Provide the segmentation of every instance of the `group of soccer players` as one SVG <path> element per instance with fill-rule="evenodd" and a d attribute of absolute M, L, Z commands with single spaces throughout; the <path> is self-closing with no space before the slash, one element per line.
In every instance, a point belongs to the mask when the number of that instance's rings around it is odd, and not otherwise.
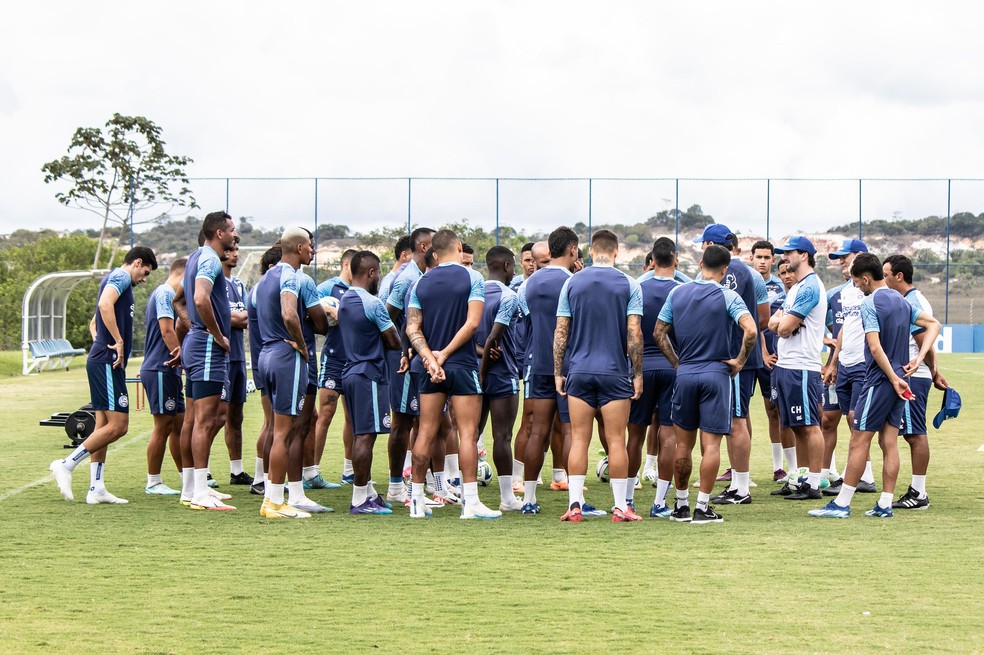
<path fill-rule="evenodd" d="M 780 247 L 759 240 L 744 259 L 736 236 L 724 225 L 712 224 L 696 239 L 703 251 L 696 281 L 680 273 L 676 243 L 665 236 L 655 241 L 643 275 L 636 280 L 617 269 L 619 238 L 607 229 L 592 234 L 587 268 L 576 232 L 560 226 L 545 241 L 524 245 L 517 276 L 515 252 L 497 245 L 485 254 L 488 280 L 471 267 L 474 255 L 453 231 L 418 228 L 395 244 L 396 266 L 383 277 L 379 256 L 370 251 L 345 251 L 340 274 L 318 286 L 302 269 L 314 259 L 312 233 L 292 227 L 261 258 L 261 278 L 249 291 L 232 272 L 238 264 L 238 234 L 229 214 L 215 211 L 204 218 L 198 250 L 172 263 L 167 280 L 151 293 L 146 312 L 145 356 L 140 375 L 155 423 L 147 451 L 147 494 L 180 496 L 181 504 L 195 510 L 234 511 L 208 472 L 212 441 L 224 427 L 232 483 L 264 496 L 260 513 L 265 518 L 303 518 L 332 510 L 307 497 L 306 490 L 340 487 L 321 476 L 320 459 L 341 398 L 345 457 L 340 483 L 352 485 L 351 515 L 386 515 L 401 502 L 413 518 L 427 517 L 437 507 L 460 506 L 462 519 L 540 514 L 537 491 L 547 450 L 554 456 L 550 489 L 569 493 L 563 522 L 609 514 L 585 501 L 589 445 L 597 423 L 613 494 L 612 521 L 636 523 L 635 492 L 647 480 L 657 489 L 649 517 L 701 524 L 723 522 L 715 508 L 752 503 L 750 403 L 757 383 L 765 401 L 777 494 L 791 500 L 835 498 L 810 516 L 847 518 L 854 493 L 876 491 L 868 453 L 875 433 L 884 454 L 882 493 L 868 516 L 891 518 L 894 508 L 928 508 L 926 412 L 930 387 L 947 388 L 932 353 L 940 328 L 925 297 L 913 285 L 911 261 L 899 254 L 880 260 L 855 238 L 827 256 L 841 264 L 845 282 L 828 293 L 815 271 L 816 248 L 806 237 L 796 236 Z M 91 457 L 88 504 L 126 503 L 105 489 L 105 448 L 128 431 L 128 404 L 125 368 L 131 349 L 133 288 L 158 266 L 153 250 L 136 246 L 100 284 L 87 369 L 97 429 L 67 457 L 49 466 L 62 495 L 72 500 L 72 470 Z M 260 392 L 263 416 L 253 477 L 242 466 L 242 424 L 247 385 L 245 338 L 247 331 L 254 384 Z M 488 480 L 483 434 L 490 423 L 500 500 L 498 510 L 481 503 L 477 487 Z M 389 484 L 385 498 L 376 491 L 370 473 L 378 434 L 388 434 Z M 899 434 L 911 445 L 913 476 L 909 490 L 895 500 Z M 851 433 L 847 467 L 838 475 L 834 454 L 840 417 L 847 415 Z M 167 446 L 181 475 L 181 492 L 164 485 L 161 470 Z M 689 505 L 692 456 L 700 434 L 701 458 L 696 506 Z M 721 440 L 725 438 L 730 468 L 719 478 Z M 726 490 L 712 498 L 715 480 L 730 481 Z M 324 334 L 320 357 L 315 343 Z"/>

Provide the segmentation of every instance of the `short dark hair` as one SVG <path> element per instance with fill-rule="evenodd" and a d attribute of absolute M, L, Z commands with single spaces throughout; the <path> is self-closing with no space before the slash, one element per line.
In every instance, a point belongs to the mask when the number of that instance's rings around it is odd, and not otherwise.
<path fill-rule="evenodd" d="M 801 251 L 799 252 L 803 252 L 808 255 L 808 264 L 811 268 L 815 268 L 816 267 L 816 263 L 815 256 L 813 253 L 806 253 L 805 251 Z"/>
<path fill-rule="evenodd" d="M 571 246 L 577 246 L 579 239 L 576 233 L 569 227 L 563 226 L 557 228 L 551 232 L 548 238 L 548 242 L 549 254 L 551 258 L 558 258 L 564 256 Z"/>
<path fill-rule="evenodd" d="M 430 269 L 435 265 L 435 249 L 432 245 L 425 253 L 424 258 L 425 264 L 425 268 Z"/>
<path fill-rule="evenodd" d="M 905 284 L 913 284 L 913 275 L 914 271 L 912 261 L 906 255 L 896 254 L 886 258 L 883 263 L 889 265 L 893 275 L 901 273 Z"/>
<path fill-rule="evenodd" d="M 532 251 L 534 244 L 534 242 L 527 242 L 522 246 L 521 250 L 521 254 L 530 251 Z"/>
<path fill-rule="evenodd" d="M 739 243 L 737 235 L 731 234 L 728 240 L 727 244 L 721 244 L 730 252 L 736 252 L 738 248 Z"/>
<path fill-rule="evenodd" d="M 270 268 L 278 264 L 282 258 L 282 249 L 280 245 L 275 245 L 267 250 L 261 257 L 260 267 L 261 271 L 261 274 L 265 272 Z"/>
<path fill-rule="evenodd" d="M 234 246 L 238 247 L 239 243 L 240 245 L 241 239 L 240 237 L 237 233 L 234 238 Z"/>
<path fill-rule="evenodd" d="M 599 249 L 600 252 L 613 253 L 618 247 L 618 236 L 613 232 L 606 229 L 602 229 L 595 232 L 591 238 L 591 247 Z"/>
<path fill-rule="evenodd" d="M 340 260 L 343 264 L 347 261 L 351 261 L 355 255 L 360 252 L 353 249 L 348 249 L 343 252 Z"/>
<path fill-rule="evenodd" d="M 410 235 L 411 247 L 412 251 L 416 252 L 420 243 L 421 237 L 436 233 L 435 230 L 425 227 L 421 227 L 415 229 Z"/>
<path fill-rule="evenodd" d="M 200 229 L 197 239 L 199 247 L 203 246 L 206 240 L 205 234 L 203 229 Z"/>
<path fill-rule="evenodd" d="M 781 259 L 780 259 L 777 264 L 777 272 L 781 272 L 781 267 L 785 264 L 788 268 L 789 263 L 788 261 Z"/>
<path fill-rule="evenodd" d="M 702 260 L 703 266 L 710 270 L 717 270 L 726 268 L 730 265 L 731 259 L 731 253 L 723 246 L 714 244 L 709 246 L 704 250 Z"/>
<path fill-rule="evenodd" d="M 467 254 L 471 254 L 474 255 L 474 251 L 475 252 L 473 247 L 466 243 L 462 243 L 462 252 Z"/>
<path fill-rule="evenodd" d="M 206 241 L 213 238 L 218 230 L 224 228 L 227 220 L 233 219 L 226 211 L 216 211 L 207 214 L 203 222 L 202 231 Z"/>
<path fill-rule="evenodd" d="M 854 277 L 860 277 L 864 275 L 869 275 L 874 281 L 880 281 L 884 279 L 884 276 L 882 264 L 878 257 L 871 253 L 859 253 L 851 264 L 851 275 Z"/>
<path fill-rule="evenodd" d="M 770 253 L 774 255 L 775 253 L 773 244 L 766 240 L 761 240 L 756 242 L 752 245 L 751 252 L 754 254 L 755 251 L 761 249 L 766 249 L 770 251 Z"/>
<path fill-rule="evenodd" d="M 182 257 L 173 261 L 170 265 L 169 269 L 169 273 L 173 270 L 181 270 L 185 269 L 188 261 L 187 257 Z"/>
<path fill-rule="evenodd" d="M 379 265 L 380 260 L 378 256 L 371 251 L 365 250 L 363 251 L 353 251 L 351 258 L 351 271 L 353 276 L 357 275 L 361 275 L 365 273 L 375 265 Z"/>
<path fill-rule="evenodd" d="M 489 249 L 485 258 L 486 264 L 490 269 L 503 266 L 508 262 L 515 263 L 515 257 L 513 252 L 505 246 L 497 245 Z"/>
<path fill-rule="evenodd" d="M 135 246 L 128 251 L 124 258 L 124 264 L 131 264 L 139 258 L 144 265 L 150 265 L 152 270 L 156 270 L 159 266 L 155 255 L 152 249 L 146 246 Z"/>
<path fill-rule="evenodd" d="M 654 243 L 653 248 L 650 254 L 656 266 L 663 268 L 668 268 L 674 265 L 677 255 L 677 249 L 674 241 L 666 237 L 660 237 Z"/>
<path fill-rule="evenodd" d="M 644 262 L 645 266 L 649 266 L 654 260 L 653 254 L 652 251 L 650 251 L 646 253 Z"/>
<path fill-rule="evenodd" d="M 399 259 L 405 251 L 413 251 L 411 238 L 408 234 L 398 239 L 394 247 L 394 251 L 395 259 Z"/>
<path fill-rule="evenodd" d="M 455 232 L 449 229 L 442 229 L 437 231 L 432 238 L 432 246 L 436 252 L 445 252 L 451 249 L 456 243 L 460 243 L 460 239 Z"/>

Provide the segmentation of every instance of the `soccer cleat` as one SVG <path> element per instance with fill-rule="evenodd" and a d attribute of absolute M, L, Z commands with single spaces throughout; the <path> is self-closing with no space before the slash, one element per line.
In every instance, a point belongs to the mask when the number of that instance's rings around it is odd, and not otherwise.
<path fill-rule="evenodd" d="M 830 501 L 824 507 L 808 511 L 808 515 L 817 518 L 836 518 L 845 519 L 850 517 L 850 507 L 837 505 L 835 501 Z"/>
<path fill-rule="evenodd" d="M 219 501 L 223 501 L 231 499 L 232 497 L 231 495 L 216 491 L 210 487 L 208 490 L 208 495 L 212 498 Z"/>
<path fill-rule="evenodd" d="M 928 495 L 924 495 L 921 499 L 918 492 L 911 485 L 905 495 L 892 503 L 892 508 L 896 508 L 916 510 L 923 510 L 928 509 L 930 505 Z"/>
<path fill-rule="evenodd" d="M 167 496 L 180 495 L 180 491 L 172 489 L 163 483 L 158 483 L 153 485 L 145 487 L 145 494 L 150 495 Z"/>
<path fill-rule="evenodd" d="M 245 486 L 253 484 L 253 477 L 244 471 L 237 474 L 230 474 L 230 485 L 238 485 Z"/>
<path fill-rule="evenodd" d="M 818 488 L 814 488 L 804 482 L 805 483 L 801 484 L 796 492 L 785 497 L 785 500 L 795 501 L 810 500 L 818 500 L 822 498 L 822 494 Z"/>
<path fill-rule="evenodd" d="M 439 493 L 434 493 L 434 500 L 439 502 L 443 506 L 449 505 L 462 506 L 462 498 L 450 491 L 446 491 L 443 494 Z"/>
<path fill-rule="evenodd" d="M 514 497 L 513 499 L 504 502 L 500 502 L 499 510 L 503 512 L 514 511 L 521 511 L 524 506 L 523 501 L 519 499 Z"/>
<path fill-rule="evenodd" d="M 87 494 L 86 499 L 86 503 L 91 505 L 100 504 L 128 504 L 128 500 L 121 498 L 115 496 L 106 490 L 96 491 L 90 489 Z"/>
<path fill-rule="evenodd" d="M 752 498 L 750 494 L 740 496 L 737 491 L 735 491 L 720 502 L 715 502 L 714 498 L 710 501 L 715 504 L 738 505 L 746 505 L 752 503 Z"/>
<path fill-rule="evenodd" d="M 732 469 L 728 467 L 725 472 L 716 478 L 715 482 L 723 482 L 721 481 L 731 482 L 732 478 Z"/>
<path fill-rule="evenodd" d="M 755 481 L 750 479 L 748 485 L 749 483 L 749 488 L 756 488 L 758 485 L 754 482 Z"/>
<path fill-rule="evenodd" d="M 730 498 L 737 495 L 737 489 L 728 489 L 723 492 L 715 496 L 710 499 L 710 503 L 715 504 L 723 504 L 727 503 Z"/>
<path fill-rule="evenodd" d="M 874 482 L 865 482 L 864 480 L 860 480 L 856 488 L 856 493 L 877 493 L 877 488 Z"/>
<path fill-rule="evenodd" d="M 787 472 L 783 469 L 779 468 L 774 471 L 773 478 L 774 482 L 779 482 L 788 476 Z"/>
<path fill-rule="evenodd" d="M 252 495 L 265 496 L 265 481 L 261 481 L 253 483 L 250 488 L 249 493 Z"/>
<path fill-rule="evenodd" d="M 472 519 L 496 519 L 502 517 L 502 511 L 498 510 L 493 510 L 484 505 L 481 501 L 465 503 L 463 507 L 459 518 L 463 520 Z"/>
<path fill-rule="evenodd" d="M 618 523 L 623 522 L 633 522 L 642 521 L 643 517 L 635 512 L 633 507 L 627 507 L 625 511 L 617 508 L 612 512 L 612 522 Z"/>
<path fill-rule="evenodd" d="M 462 495 L 461 482 L 461 478 L 454 478 L 446 481 L 446 486 L 448 490 L 457 495 Z"/>
<path fill-rule="evenodd" d="M 876 504 L 872 509 L 865 512 L 865 516 L 873 517 L 876 518 L 889 519 L 894 517 L 894 513 L 892 508 L 883 508 Z"/>
<path fill-rule="evenodd" d="M 523 494 L 525 491 L 525 487 L 522 481 L 513 481 L 513 494 Z"/>
<path fill-rule="evenodd" d="M 840 490 L 843 484 L 843 478 L 839 478 L 829 484 L 827 488 L 821 490 L 823 496 L 835 496 L 839 495 Z"/>
<path fill-rule="evenodd" d="M 342 485 L 350 485 L 354 484 L 354 473 L 349 475 L 342 475 L 340 481 Z"/>
<path fill-rule="evenodd" d="M 210 472 L 207 475 L 207 484 L 209 488 L 218 488 L 218 484 L 213 478 Z"/>
<path fill-rule="evenodd" d="M 564 522 L 571 522 L 578 523 L 583 521 L 583 515 L 582 511 L 580 507 L 575 506 L 571 508 L 562 516 L 560 520 Z"/>
<path fill-rule="evenodd" d="M 642 489 L 642 485 L 641 480 L 638 476 L 634 480 L 634 487 L 633 485 L 634 490 L 640 490 Z"/>
<path fill-rule="evenodd" d="M 608 512 L 600 509 L 585 502 L 581 507 L 581 511 L 583 516 L 590 517 L 594 517 L 607 516 Z"/>
<path fill-rule="evenodd" d="M 439 508 L 444 507 L 444 504 L 439 501 L 435 500 L 431 498 L 425 497 L 424 501 L 426 507 L 433 509 L 434 508 Z M 404 506 L 408 508 L 411 506 L 410 501 L 411 497 L 409 494 L 404 501 Z"/>
<path fill-rule="evenodd" d="M 285 503 L 277 505 L 272 503 L 268 500 L 265 500 L 260 509 L 260 516 L 265 518 L 276 519 L 295 519 L 310 518 L 311 514 L 307 512 L 299 510 Z"/>
<path fill-rule="evenodd" d="M 664 505 L 658 506 L 654 504 L 651 508 L 649 514 L 651 518 L 668 518 L 672 515 L 672 511 L 668 506 Z"/>
<path fill-rule="evenodd" d="M 683 505 L 677 504 L 674 509 L 668 517 L 670 521 L 679 522 L 691 522 L 692 519 L 690 511 L 689 505 Z"/>
<path fill-rule="evenodd" d="M 566 491 L 569 489 L 568 480 L 563 480 L 561 481 L 552 481 L 550 485 L 550 489 L 554 491 Z"/>
<path fill-rule="evenodd" d="M 186 507 L 190 507 L 191 503 L 191 499 L 183 496 L 182 495 L 179 499 L 179 504 L 182 506 Z"/>
<path fill-rule="evenodd" d="M 520 510 L 523 515 L 530 515 L 539 514 L 541 510 L 539 503 L 525 503 Z"/>
<path fill-rule="evenodd" d="M 724 519 L 709 507 L 705 510 L 698 507 L 695 509 L 691 523 L 698 524 L 723 523 Z"/>
<path fill-rule="evenodd" d="M 368 500 L 378 507 L 385 509 L 392 509 L 392 504 L 384 500 L 379 494 Z"/>
<path fill-rule="evenodd" d="M 320 504 L 306 497 L 302 497 L 295 502 L 291 499 L 286 503 L 291 507 L 300 511 L 312 514 L 319 513 L 330 513 L 334 511 L 332 508 L 320 505 Z"/>
<path fill-rule="evenodd" d="M 72 491 L 72 471 L 68 470 L 62 465 L 61 460 L 55 460 L 49 465 L 49 469 L 52 473 L 60 492 L 66 500 L 71 501 L 75 498 Z"/>
<path fill-rule="evenodd" d="M 775 496 L 791 496 L 794 492 L 787 481 L 780 489 L 770 492 L 770 495 Z"/>
<path fill-rule="evenodd" d="M 408 496 L 405 489 L 401 488 L 400 492 L 394 494 L 387 490 L 386 501 L 393 503 L 404 503 Z"/>
<path fill-rule="evenodd" d="M 644 482 L 651 483 L 653 487 L 656 487 L 657 478 L 658 476 L 657 471 L 653 468 L 645 468 L 642 475 L 642 479 Z"/>
<path fill-rule="evenodd" d="M 378 506 L 370 500 L 367 500 L 358 506 L 351 505 L 349 512 L 352 515 L 387 515 L 392 514 L 392 510 Z"/>
<path fill-rule="evenodd" d="M 303 487 L 306 490 L 321 489 L 336 489 L 341 487 L 341 484 L 336 483 L 325 480 L 320 473 L 319 474 L 309 479 L 303 480 Z"/>
<path fill-rule="evenodd" d="M 221 501 L 210 496 L 206 496 L 205 498 L 200 498 L 192 499 L 188 506 L 193 510 L 231 511 L 236 509 L 236 507 L 226 504 Z"/>
<path fill-rule="evenodd" d="M 410 497 L 407 502 L 410 513 L 410 518 L 426 518 L 432 516 L 432 512 L 431 508 L 427 506 L 426 499 L 419 499 L 415 497 Z"/>

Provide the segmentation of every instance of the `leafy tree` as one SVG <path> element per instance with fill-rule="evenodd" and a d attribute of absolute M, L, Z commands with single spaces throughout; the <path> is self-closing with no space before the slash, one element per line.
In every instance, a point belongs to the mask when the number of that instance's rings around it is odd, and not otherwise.
<path fill-rule="evenodd" d="M 78 128 L 72 137 L 67 154 L 42 166 L 45 183 L 67 181 L 71 185 L 67 192 L 60 191 L 55 194 L 56 200 L 67 206 L 76 206 L 103 216 L 102 228 L 93 259 L 93 268 L 99 260 L 110 221 L 122 226 L 126 225 L 128 210 L 136 211 L 160 204 L 176 207 L 197 207 L 184 168 L 193 161 L 188 157 L 171 155 L 166 152 L 161 128 L 143 116 L 126 116 L 116 113 L 105 125 L 105 132 L 99 128 Z M 115 247 L 109 259 L 111 266 L 115 251 Z M 121 230 L 120 239 L 125 236 Z"/>

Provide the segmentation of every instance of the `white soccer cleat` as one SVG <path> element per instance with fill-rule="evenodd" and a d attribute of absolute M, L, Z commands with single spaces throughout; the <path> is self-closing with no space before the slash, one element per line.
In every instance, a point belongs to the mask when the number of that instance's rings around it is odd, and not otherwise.
<path fill-rule="evenodd" d="M 189 506 L 193 510 L 231 511 L 236 509 L 236 507 L 226 504 L 208 495 L 202 498 L 193 498 Z"/>
<path fill-rule="evenodd" d="M 421 499 L 412 497 L 407 501 L 410 512 L 410 518 L 426 518 L 432 516 L 432 511 L 425 499 Z"/>
<path fill-rule="evenodd" d="M 52 473 L 58 487 L 64 498 L 69 501 L 75 500 L 72 490 L 72 471 L 68 470 L 62 465 L 61 460 L 55 460 L 49 465 L 49 469 Z"/>
<path fill-rule="evenodd" d="M 221 492 L 217 491 L 213 488 L 208 488 L 207 492 L 210 497 L 215 500 L 219 501 L 223 501 L 231 499 L 232 497 L 231 495 Z"/>
<path fill-rule="evenodd" d="M 393 503 L 404 503 L 408 496 L 402 488 L 400 492 L 395 494 L 388 491 L 386 495 L 386 501 Z"/>
<path fill-rule="evenodd" d="M 492 510 L 479 501 L 476 503 L 467 503 L 463 506 L 460 519 L 496 519 L 502 517 L 502 511 Z"/>
<path fill-rule="evenodd" d="M 655 468 L 645 468 L 642 475 L 642 479 L 644 482 L 651 483 L 655 488 L 657 480 L 657 472 Z"/>
<path fill-rule="evenodd" d="M 521 511 L 524 505 L 523 501 L 515 497 L 507 502 L 500 502 L 499 508 L 500 512 L 515 511 Z"/>
<path fill-rule="evenodd" d="M 105 490 L 97 491 L 90 490 L 87 494 L 86 499 L 86 503 L 91 505 L 102 504 L 128 504 L 128 500 L 116 497 L 116 496 Z"/>
<path fill-rule="evenodd" d="M 450 491 L 446 491 L 442 493 L 434 493 L 434 500 L 442 506 L 453 505 L 458 506 L 462 505 L 462 498 Z"/>
<path fill-rule="evenodd" d="M 167 496 L 180 495 L 180 491 L 172 489 L 163 483 L 158 483 L 153 485 L 145 487 L 145 494 L 150 495 Z"/>

